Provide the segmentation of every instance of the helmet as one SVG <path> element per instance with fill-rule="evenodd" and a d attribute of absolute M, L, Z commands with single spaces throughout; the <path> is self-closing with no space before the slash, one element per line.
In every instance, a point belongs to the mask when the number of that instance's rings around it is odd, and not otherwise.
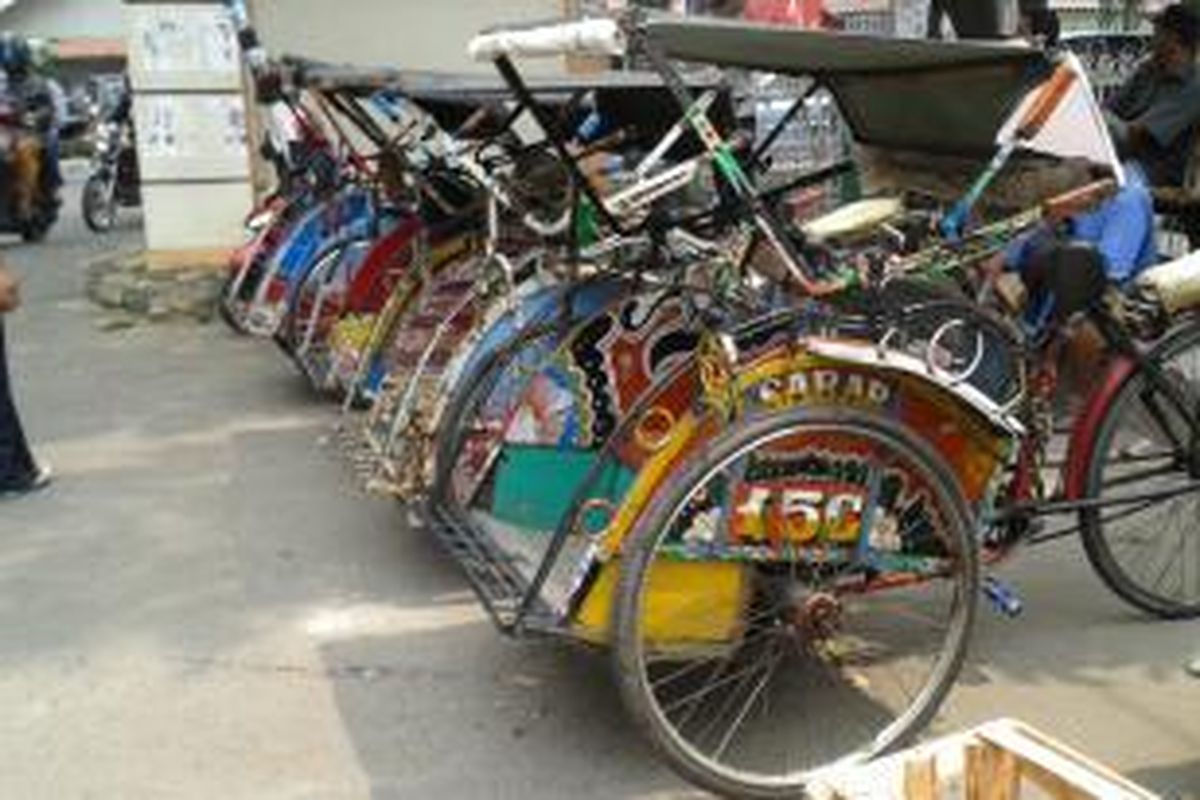
<path fill-rule="evenodd" d="M 10 52 L 8 68 L 11 71 L 28 71 L 32 65 L 32 51 L 27 40 L 17 37 Z"/>
<path fill-rule="evenodd" d="M 9 56 L 14 43 L 18 36 L 10 31 L 5 31 L 0 34 L 0 69 L 7 69 L 9 62 Z"/>
<path fill-rule="evenodd" d="M 23 37 L 11 32 L 5 32 L 0 37 L 0 65 L 10 72 L 26 72 L 32 67 L 32 50 L 27 40 Z"/>

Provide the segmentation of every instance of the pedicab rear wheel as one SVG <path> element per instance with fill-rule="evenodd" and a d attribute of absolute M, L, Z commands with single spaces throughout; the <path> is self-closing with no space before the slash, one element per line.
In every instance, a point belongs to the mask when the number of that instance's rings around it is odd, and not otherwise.
<path fill-rule="evenodd" d="M 868 760 L 899 746 L 926 727 L 954 682 L 966 652 L 978 591 L 978 557 L 971 514 L 951 468 L 929 446 L 892 421 L 858 411 L 798 409 L 737 425 L 687 460 L 641 515 L 623 548 L 614 624 L 616 674 L 628 711 L 671 766 L 686 779 L 724 796 L 773 798 L 800 795 L 816 771 L 837 761 Z M 705 652 L 665 645 L 652 627 L 663 619 L 660 597 L 656 623 L 646 612 L 653 575 L 688 559 L 677 550 L 696 525 L 727 533 L 733 520 L 720 517 L 746 499 L 736 488 L 763 453 L 829 437 L 855 441 L 874 476 L 859 530 L 879 531 L 884 521 L 899 519 L 895 541 L 906 541 L 917 504 L 923 504 L 923 533 L 936 536 L 944 555 L 935 577 L 872 592 L 871 585 L 887 575 L 853 574 L 863 566 L 781 561 L 743 564 L 748 579 L 734 643 Z M 684 605 L 688 620 L 721 618 L 729 609 L 705 608 L 702 597 L 692 595 Z M 720 595 L 715 579 L 705 593 Z"/>
<path fill-rule="evenodd" d="M 1157 388 L 1143 371 L 1134 371 L 1111 400 L 1099 424 L 1087 472 L 1084 499 L 1118 501 L 1109 507 L 1090 507 L 1080 513 L 1082 543 L 1092 567 L 1112 592 L 1139 610 L 1163 619 L 1192 619 L 1200 617 L 1200 492 L 1195 487 L 1200 478 L 1200 439 L 1189 430 L 1200 412 L 1200 320 L 1192 320 L 1177 329 L 1150 354 L 1163 374 L 1192 404 L 1190 420 Z M 1156 492 L 1175 495 L 1132 503 L 1134 498 Z"/>

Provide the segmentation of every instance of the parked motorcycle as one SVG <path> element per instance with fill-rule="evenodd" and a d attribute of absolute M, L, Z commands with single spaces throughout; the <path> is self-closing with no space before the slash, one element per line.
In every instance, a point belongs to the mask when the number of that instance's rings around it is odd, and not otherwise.
<path fill-rule="evenodd" d="M 127 120 L 110 119 L 97 123 L 91 167 L 82 192 L 82 211 L 84 220 L 91 231 L 104 234 L 114 228 L 120 208 L 135 208 L 141 206 L 140 173 L 131 122 Z"/>
<path fill-rule="evenodd" d="M 15 233 L 30 242 L 43 240 L 57 220 L 60 201 L 59 188 L 50 169 L 43 165 L 39 172 L 40 178 L 36 187 L 32 205 L 32 212 L 27 218 L 21 213 L 16 176 L 19 172 L 18 159 L 46 159 L 46 141 L 39 137 L 35 146 L 29 146 L 30 139 L 26 132 L 37 129 L 32 120 L 24 119 L 10 99 L 0 98 L 0 233 Z"/>

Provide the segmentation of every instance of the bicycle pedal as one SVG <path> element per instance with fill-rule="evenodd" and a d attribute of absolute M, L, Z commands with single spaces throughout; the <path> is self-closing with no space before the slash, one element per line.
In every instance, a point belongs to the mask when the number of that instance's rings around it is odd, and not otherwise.
<path fill-rule="evenodd" d="M 986 576 L 983 582 L 982 591 L 995 613 L 1012 619 L 1021 615 L 1024 609 L 1023 601 L 1012 586 L 992 576 Z"/>

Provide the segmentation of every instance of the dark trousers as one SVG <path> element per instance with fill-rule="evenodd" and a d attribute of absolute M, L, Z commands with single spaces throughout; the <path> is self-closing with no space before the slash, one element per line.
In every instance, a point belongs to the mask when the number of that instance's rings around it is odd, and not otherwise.
<path fill-rule="evenodd" d="M 0 491 L 19 488 L 28 484 L 36 474 L 36 467 L 23 432 L 10 391 L 6 354 L 3 320 L 0 316 Z"/>

